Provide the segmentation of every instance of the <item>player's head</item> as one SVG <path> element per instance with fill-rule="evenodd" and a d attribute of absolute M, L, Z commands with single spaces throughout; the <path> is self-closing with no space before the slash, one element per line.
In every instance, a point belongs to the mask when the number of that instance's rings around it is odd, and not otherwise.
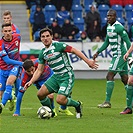
<path fill-rule="evenodd" d="M 48 28 L 45 28 L 41 30 L 40 33 L 40 38 L 43 44 L 47 47 L 49 47 L 52 42 L 53 34 L 52 30 Z"/>
<path fill-rule="evenodd" d="M 113 24 L 116 20 L 117 14 L 116 16 L 116 11 L 112 9 L 110 9 L 107 13 L 107 21 L 109 24 Z"/>
<path fill-rule="evenodd" d="M 12 39 L 12 28 L 11 23 L 5 23 L 3 24 L 2 25 L 2 32 L 4 36 L 3 35 L 3 39 L 7 41 L 11 41 Z"/>
<path fill-rule="evenodd" d="M 35 71 L 35 67 L 33 61 L 29 59 L 28 59 L 24 61 L 23 66 L 24 69 L 26 73 L 30 76 L 32 76 L 33 75 Z"/>
<path fill-rule="evenodd" d="M 11 23 L 12 19 L 12 15 L 10 11 L 9 10 L 5 10 L 3 13 L 3 22 L 6 23 Z"/>

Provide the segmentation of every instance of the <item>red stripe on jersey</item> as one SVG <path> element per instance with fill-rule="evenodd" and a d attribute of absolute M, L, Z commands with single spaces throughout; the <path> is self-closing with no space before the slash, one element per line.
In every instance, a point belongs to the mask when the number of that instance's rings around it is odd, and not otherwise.
<path fill-rule="evenodd" d="M 65 50 L 63 51 L 68 52 L 70 53 L 72 49 L 72 47 L 68 45 L 67 45 Z"/>

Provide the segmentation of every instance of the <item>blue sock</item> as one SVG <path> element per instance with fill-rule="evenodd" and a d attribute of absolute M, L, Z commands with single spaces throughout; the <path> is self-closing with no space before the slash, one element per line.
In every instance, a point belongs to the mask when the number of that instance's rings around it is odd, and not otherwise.
<path fill-rule="evenodd" d="M 53 99 L 51 102 L 51 106 L 53 110 L 55 108 Z"/>
<path fill-rule="evenodd" d="M 62 105 L 59 107 L 63 110 L 64 110 L 68 107 L 66 105 Z"/>
<path fill-rule="evenodd" d="M 2 104 L 5 106 L 7 102 L 11 97 L 12 87 L 11 85 L 6 85 L 6 88 L 3 95 L 2 100 Z"/>
<path fill-rule="evenodd" d="M 24 96 L 24 92 L 18 92 L 16 105 L 16 109 L 14 113 L 15 114 L 21 115 L 20 114 L 20 110 L 23 94 Z"/>

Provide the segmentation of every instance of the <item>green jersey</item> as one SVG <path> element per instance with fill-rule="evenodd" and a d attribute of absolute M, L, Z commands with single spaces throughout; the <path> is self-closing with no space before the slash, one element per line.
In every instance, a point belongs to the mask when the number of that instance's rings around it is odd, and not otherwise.
<path fill-rule="evenodd" d="M 48 64 L 51 67 L 54 72 L 54 74 L 62 74 L 68 72 L 72 70 L 72 65 L 71 67 L 67 52 L 65 52 L 66 48 L 68 45 L 64 43 L 60 42 L 53 41 L 49 48 L 46 48 L 46 47 L 42 49 L 40 54 L 39 55 L 39 62 L 40 64 L 44 64 L 46 60 Z"/>
<path fill-rule="evenodd" d="M 107 33 L 105 41 L 101 47 L 100 49 L 99 47 L 98 53 L 100 53 L 108 47 L 109 44 L 111 46 L 111 50 L 113 55 L 113 57 L 118 57 L 122 56 L 122 58 L 125 53 L 126 53 L 127 49 L 129 49 L 131 45 L 131 43 L 127 33 L 124 28 L 122 24 L 117 21 L 112 25 L 109 24 L 107 27 Z"/>

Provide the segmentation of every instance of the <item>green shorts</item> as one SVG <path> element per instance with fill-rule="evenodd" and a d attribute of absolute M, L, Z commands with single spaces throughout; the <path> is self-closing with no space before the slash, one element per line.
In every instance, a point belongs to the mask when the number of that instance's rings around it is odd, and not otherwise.
<path fill-rule="evenodd" d="M 119 73 L 121 75 L 128 74 L 128 65 L 127 61 L 124 61 L 123 57 L 113 57 L 109 67 L 109 71 L 113 71 L 115 73 Z"/>
<path fill-rule="evenodd" d="M 71 92 L 72 92 L 72 88 L 74 84 L 74 79 L 75 79 L 73 71 L 72 71 L 62 74 L 59 75 L 55 74 L 47 80 L 44 84 L 46 86 L 50 93 L 55 93 L 53 92 L 64 95 L 67 97 L 70 96 Z"/>

